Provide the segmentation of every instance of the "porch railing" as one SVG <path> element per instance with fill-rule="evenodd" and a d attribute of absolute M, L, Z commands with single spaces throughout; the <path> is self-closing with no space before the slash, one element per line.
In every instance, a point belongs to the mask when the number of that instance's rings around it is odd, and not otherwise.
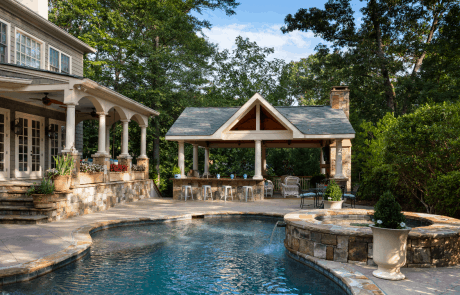
<path fill-rule="evenodd" d="M 300 178 L 300 185 L 302 190 L 305 190 L 310 188 L 310 182 L 311 176 L 295 176 Z M 270 180 L 273 182 L 274 186 L 274 191 L 281 191 L 281 177 L 279 176 L 273 176 L 275 177 L 270 177 Z"/>

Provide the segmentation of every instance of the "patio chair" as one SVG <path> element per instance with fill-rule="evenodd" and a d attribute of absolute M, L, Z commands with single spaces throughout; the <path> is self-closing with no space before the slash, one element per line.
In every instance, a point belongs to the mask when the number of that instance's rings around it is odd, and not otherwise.
<path fill-rule="evenodd" d="M 273 197 L 274 186 L 272 181 L 268 180 L 265 183 L 264 187 L 265 197 L 268 197 L 268 195 L 272 195 L 270 196 Z"/>
<path fill-rule="evenodd" d="M 351 208 L 356 208 L 356 197 L 359 190 L 360 185 L 356 185 L 358 186 L 355 186 L 351 193 L 347 193 L 343 194 L 343 198 L 346 199 L 350 199 L 351 204 Z"/>
<path fill-rule="evenodd" d="M 298 177 L 292 176 L 287 176 L 281 184 L 281 192 L 283 197 L 286 198 L 286 196 L 291 195 L 298 197 L 300 197 L 299 193 L 300 189 L 300 180 Z"/>

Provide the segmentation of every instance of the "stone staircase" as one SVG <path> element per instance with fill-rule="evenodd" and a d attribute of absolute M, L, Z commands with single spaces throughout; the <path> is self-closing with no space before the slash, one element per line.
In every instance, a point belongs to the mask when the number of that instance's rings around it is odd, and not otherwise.
<path fill-rule="evenodd" d="M 52 221 L 53 213 L 56 209 L 38 209 L 34 208 L 32 197 L 27 197 L 26 194 L 28 186 L 16 186 L 12 187 L 4 186 L 0 188 L 0 224 L 37 224 Z"/>

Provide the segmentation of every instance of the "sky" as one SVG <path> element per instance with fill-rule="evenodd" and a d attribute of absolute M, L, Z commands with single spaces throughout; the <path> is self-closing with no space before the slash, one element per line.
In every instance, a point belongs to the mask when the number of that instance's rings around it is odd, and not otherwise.
<path fill-rule="evenodd" d="M 236 10 L 236 15 L 228 16 L 223 12 L 219 11 L 207 11 L 202 14 L 195 13 L 194 15 L 201 19 L 209 20 L 212 25 L 211 30 L 204 30 L 203 33 L 208 37 L 211 42 L 218 44 L 220 50 L 227 49 L 231 50 L 235 48 L 235 40 L 238 35 L 248 39 L 262 47 L 273 47 L 276 51 L 268 59 L 278 58 L 283 59 L 287 62 L 293 61 L 297 61 L 314 53 L 314 49 L 319 43 L 327 44 L 319 37 L 315 37 L 312 32 L 303 32 L 297 31 L 285 34 L 282 33 L 280 29 L 284 24 L 284 18 L 289 14 L 295 14 L 299 8 L 304 8 L 317 7 L 323 9 L 326 0 L 305 1 L 293 0 L 239 0 L 240 4 Z M 359 10 L 364 4 L 358 0 L 352 0 L 352 7 L 355 12 L 355 17 L 359 20 L 360 15 Z"/>

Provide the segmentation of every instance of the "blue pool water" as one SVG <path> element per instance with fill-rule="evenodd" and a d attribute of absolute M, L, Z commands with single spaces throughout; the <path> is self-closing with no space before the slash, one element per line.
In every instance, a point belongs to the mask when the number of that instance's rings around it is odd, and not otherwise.
<path fill-rule="evenodd" d="M 287 257 L 282 241 L 284 234 L 284 228 L 278 228 L 273 245 L 269 246 L 270 237 L 276 220 L 264 218 L 209 218 L 169 223 L 130 227 L 124 227 L 101 231 L 92 235 L 94 243 L 88 256 L 77 262 L 31 281 L 0 287 L 0 295 L 10 294 L 346 294 L 337 285 L 321 274 Z"/>

